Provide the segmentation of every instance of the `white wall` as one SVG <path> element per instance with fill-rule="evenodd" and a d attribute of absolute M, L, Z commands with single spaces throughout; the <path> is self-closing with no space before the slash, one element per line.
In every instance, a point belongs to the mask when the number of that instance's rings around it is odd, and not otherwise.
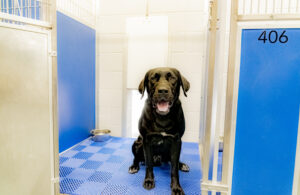
<path fill-rule="evenodd" d="M 140 16 L 138 17 L 129 17 L 126 21 L 127 35 L 127 64 L 126 68 L 127 72 L 127 83 L 126 87 L 130 89 L 136 89 L 139 85 L 146 72 L 150 69 L 159 66 L 166 66 L 168 58 L 168 17 L 166 16 Z"/>
<path fill-rule="evenodd" d="M 84 24 L 94 28 L 96 24 L 96 0 L 83 0 L 85 1 L 77 0 L 57 0 L 57 10 L 79 21 Z"/>
<path fill-rule="evenodd" d="M 119 136 L 126 135 L 127 122 L 126 113 L 128 110 L 127 104 L 128 104 L 126 84 L 127 50 L 126 29 L 126 18 L 134 16 L 144 16 L 146 8 L 146 1 L 136 0 L 101 0 L 99 4 L 96 29 L 97 33 L 97 77 L 99 78 L 97 84 L 97 128 L 107 128 L 112 130 L 112 135 Z M 175 67 L 179 69 L 182 73 L 191 83 L 191 87 L 187 98 L 181 97 L 185 114 L 187 126 L 184 141 L 198 141 L 200 124 L 200 111 L 203 104 L 203 85 L 205 65 L 205 56 L 207 24 L 207 1 L 191 0 L 149 0 L 149 16 L 159 15 L 168 16 L 169 30 L 169 37 L 167 66 Z"/>

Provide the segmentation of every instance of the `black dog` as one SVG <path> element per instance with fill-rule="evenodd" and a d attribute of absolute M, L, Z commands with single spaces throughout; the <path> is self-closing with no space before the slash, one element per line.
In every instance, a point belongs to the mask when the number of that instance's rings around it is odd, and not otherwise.
<path fill-rule="evenodd" d="M 155 187 L 153 170 L 153 166 L 159 166 L 163 162 L 171 162 L 171 184 L 172 194 L 180 195 L 185 193 L 184 192 L 180 185 L 178 170 L 188 172 L 189 168 L 186 164 L 179 162 L 179 160 L 181 149 L 181 137 L 183 136 L 185 129 L 185 121 L 181 103 L 179 99 L 180 87 L 182 87 L 185 96 L 190 87 L 189 83 L 180 73 L 177 69 L 171 68 L 157 68 L 148 71 L 139 86 L 139 92 L 144 95 L 145 90 L 147 90 L 148 96 L 141 116 L 139 122 L 139 129 L 140 135 L 134 143 L 132 147 L 132 151 L 134 155 L 133 163 L 129 169 L 129 173 L 135 173 L 139 171 L 139 162 L 145 162 L 146 166 L 146 173 L 143 186 L 147 189 L 151 189 Z"/>

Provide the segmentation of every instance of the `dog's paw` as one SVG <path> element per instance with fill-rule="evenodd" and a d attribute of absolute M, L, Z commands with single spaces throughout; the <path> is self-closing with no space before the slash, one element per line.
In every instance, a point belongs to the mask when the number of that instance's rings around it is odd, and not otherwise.
<path fill-rule="evenodd" d="M 146 178 L 144 181 L 143 186 L 144 188 L 149 190 L 154 188 L 155 186 L 155 184 L 154 179 L 150 178 Z"/>
<path fill-rule="evenodd" d="M 137 173 L 139 170 L 139 166 L 132 165 L 131 167 L 130 165 L 128 172 L 131 174 Z"/>
<path fill-rule="evenodd" d="M 180 163 L 179 166 L 179 170 L 185 172 L 189 172 L 190 170 L 190 169 L 188 165 L 184 163 Z"/>
<path fill-rule="evenodd" d="M 180 188 L 182 187 L 178 185 L 174 185 L 171 187 L 172 193 L 172 195 L 184 195 L 185 194 L 182 188 Z"/>

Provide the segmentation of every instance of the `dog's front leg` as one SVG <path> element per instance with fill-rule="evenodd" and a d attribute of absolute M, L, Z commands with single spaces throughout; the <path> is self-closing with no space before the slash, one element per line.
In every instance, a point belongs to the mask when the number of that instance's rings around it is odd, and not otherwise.
<path fill-rule="evenodd" d="M 175 139 L 177 140 L 173 140 L 171 147 L 171 185 L 172 195 L 184 195 L 184 192 L 179 182 L 179 160 L 181 148 L 181 140 L 179 139 Z"/>
<path fill-rule="evenodd" d="M 146 172 L 144 181 L 143 186 L 144 188 L 149 190 L 155 187 L 154 177 L 153 170 L 153 154 L 151 145 L 150 140 L 146 138 L 146 139 L 143 140 L 143 144 L 144 154 L 146 165 Z"/>

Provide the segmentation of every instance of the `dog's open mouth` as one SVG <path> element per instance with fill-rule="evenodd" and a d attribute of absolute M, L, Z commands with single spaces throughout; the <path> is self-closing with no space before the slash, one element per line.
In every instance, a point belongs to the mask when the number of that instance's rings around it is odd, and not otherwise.
<path fill-rule="evenodd" d="M 156 110 L 157 113 L 163 115 L 164 115 L 168 114 L 173 103 L 168 101 L 163 101 L 165 100 L 161 101 L 160 101 L 155 104 Z"/>

